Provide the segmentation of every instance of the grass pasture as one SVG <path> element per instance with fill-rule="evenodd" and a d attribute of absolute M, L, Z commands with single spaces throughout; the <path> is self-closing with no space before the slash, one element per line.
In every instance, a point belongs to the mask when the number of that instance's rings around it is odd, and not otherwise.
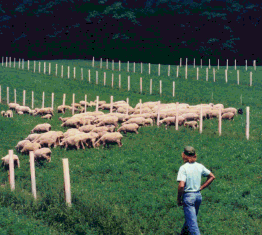
<path fill-rule="evenodd" d="M 34 91 L 35 107 L 42 107 L 42 92 L 45 91 L 45 106 L 51 106 L 51 92 L 55 93 L 55 108 L 62 103 L 63 93 L 67 93 L 66 104 L 71 104 L 74 92 L 76 102 L 83 100 L 86 93 L 88 101 L 94 100 L 98 94 L 100 99 L 109 102 L 112 94 L 115 101 L 129 98 L 132 107 L 139 102 L 153 101 L 189 103 L 190 105 L 204 103 L 222 103 L 227 107 L 243 108 L 245 114 L 236 116 L 235 121 L 222 121 L 222 136 L 218 137 L 218 123 L 216 119 L 203 121 L 203 134 L 181 127 L 177 132 L 173 126 L 167 130 L 163 127 L 141 127 L 138 135 L 127 133 L 122 140 L 123 148 L 113 145 L 107 148 L 100 147 L 96 149 L 76 150 L 52 149 L 52 163 L 36 164 L 36 183 L 38 199 L 36 203 L 31 195 L 30 174 L 28 156 L 15 153 L 19 156 L 21 169 L 15 169 L 16 191 L 12 193 L 9 189 L 7 171 L 0 169 L 0 183 L 7 186 L 0 188 L 0 205 L 35 220 L 41 219 L 46 226 L 55 227 L 57 231 L 70 234 L 178 234 L 184 222 L 183 209 L 176 205 L 177 185 L 176 179 L 179 168 L 183 163 L 180 156 L 185 145 L 191 145 L 196 148 L 200 162 L 214 173 L 216 180 L 202 192 L 203 199 L 198 218 L 199 226 L 202 234 L 260 234 L 262 230 L 261 175 L 261 136 L 262 132 L 261 113 L 262 84 L 260 66 L 255 72 L 251 66 L 246 72 L 244 66 L 240 67 L 240 85 L 236 84 L 237 78 L 234 67 L 229 67 L 227 85 L 225 81 L 225 67 L 220 66 L 220 70 L 216 72 L 216 80 L 214 84 L 212 68 L 209 72 L 209 82 L 206 81 L 206 66 L 199 70 L 199 81 L 196 80 L 196 70 L 192 66 L 188 66 L 188 80 L 184 78 L 184 67 L 179 68 L 179 77 L 176 79 L 176 66 L 171 66 L 171 76 L 167 77 L 168 66 L 161 65 L 161 77 L 157 73 L 158 65 L 151 65 L 151 75 L 148 75 L 148 65 L 144 65 L 143 74 L 140 74 L 140 64 L 136 64 L 136 73 L 126 72 L 126 64 L 121 64 L 121 72 L 118 71 L 118 62 L 114 66 L 114 89 L 111 88 L 112 70 L 105 70 L 105 61 L 101 70 L 99 66 L 100 61 L 95 63 L 95 69 L 91 65 L 92 61 L 74 61 L 52 61 L 51 75 L 43 75 L 43 61 L 41 61 L 41 74 L 38 73 L 38 63 L 36 63 L 36 73 L 27 70 L 27 62 L 24 71 L 17 68 L 8 68 L 0 66 L 0 81 L 2 97 L 1 110 L 6 110 L 6 86 L 10 88 L 10 102 L 13 102 L 13 89 L 17 90 L 17 103 L 22 104 L 23 90 L 26 90 L 26 105 L 31 106 L 31 91 Z M 49 121 L 27 115 L 20 116 L 14 113 L 14 119 L 0 118 L 1 157 L 7 155 L 9 149 L 14 149 L 17 142 L 25 138 L 36 124 L 47 122 L 51 124 L 53 130 L 67 130 L 61 127 L 57 117 L 70 115 L 69 111 L 64 115 L 56 113 L 53 119 Z M 72 208 L 67 208 L 64 203 L 62 158 L 68 158 L 71 178 Z M 250 139 L 246 140 L 245 136 L 246 106 L 250 106 Z M 143 92 L 139 95 L 139 78 L 143 76 Z M 153 94 L 149 95 L 149 78 L 153 78 Z M 159 97 L 159 80 L 163 81 L 163 95 Z M 172 97 L 172 81 L 176 81 L 176 96 Z M 127 75 L 131 76 L 131 90 L 127 91 Z M 249 86 L 249 71 L 253 72 L 253 85 Z M 107 86 L 103 86 L 103 72 L 107 72 Z M 122 76 L 122 89 L 118 88 L 118 73 Z M 99 85 L 95 84 L 95 71 L 99 71 Z M 80 79 L 80 68 L 84 68 L 84 81 Z M 59 64 L 58 77 L 55 77 L 55 63 Z M 61 78 L 61 65 L 64 65 L 64 79 Z M 91 83 L 88 82 L 88 69 L 91 69 Z M 67 66 L 70 66 L 70 79 L 67 78 Z M 73 79 L 73 67 L 76 67 L 76 79 Z M 133 62 L 128 69 L 133 72 Z M 29 64 L 32 71 L 33 62 Z M 239 103 L 242 94 L 242 105 Z"/>

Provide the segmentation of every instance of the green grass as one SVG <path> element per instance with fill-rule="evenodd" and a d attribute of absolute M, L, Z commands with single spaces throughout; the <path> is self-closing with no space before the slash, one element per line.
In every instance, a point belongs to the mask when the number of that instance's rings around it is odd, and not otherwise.
<path fill-rule="evenodd" d="M 184 220 L 183 210 L 176 205 L 177 185 L 176 179 L 178 170 L 182 164 L 181 153 L 185 145 L 193 145 L 197 151 L 199 161 L 215 174 L 216 180 L 202 192 L 203 200 L 199 214 L 198 222 L 202 234 L 258 234 L 262 231 L 261 190 L 261 136 L 262 132 L 261 121 L 261 89 L 260 68 L 253 72 L 253 86 L 249 87 L 249 71 L 240 68 L 240 85 L 236 85 L 236 72 L 230 66 L 228 76 L 228 84 L 224 80 L 224 71 L 221 66 L 214 83 L 209 75 L 209 82 L 205 81 L 205 66 L 200 72 L 200 80 L 196 82 L 195 69 L 189 66 L 188 79 L 184 79 L 184 67 L 180 68 L 180 76 L 176 78 L 176 65 L 170 77 L 162 75 L 158 78 L 157 71 L 158 65 L 151 65 L 151 76 L 143 76 L 145 87 L 142 94 L 139 94 L 139 84 L 140 74 L 122 72 L 122 90 L 117 88 L 119 72 L 115 71 L 115 82 L 114 89 L 111 88 L 111 71 L 97 68 L 93 69 L 90 61 L 52 61 L 52 68 L 55 69 L 55 64 L 64 65 L 64 78 L 54 76 L 55 70 L 51 76 L 1 66 L 0 84 L 2 88 L 2 103 L 0 109 L 7 109 L 6 100 L 6 86 L 10 87 L 10 101 L 13 101 L 13 89 L 17 89 L 17 101 L 22 104 L 23 88 L 27 91 L 26 104 L 31 106 L 31 90 L 35 93 L 35 107 L 41 107 L 43 90 L 46 95 L 45 102 L 46 106 L 51 106 L 51 93 L 55 92 L 55 108 L 62 103 L 63 92 L 67 94 L 66 103 L 71 105 L 73 92 L 76 96 L 76 102 L 84 99 L 86 93 L 88 101 L 94 100 L 98 94 L 100 99 L 109 102 L 111 94 L 117 100 L 125 100 L 128 96 L 132 107 L 140 100 L 147 101 L 176 102 L 194 104 L 213 102 L 244 109 L 244 115 L 238 115 L 234 121 L 223 121 L 222 136 L 218 136 L 218 123 L 216 119 L 204 121 L 202 134 L 182 127 L 177 132 L 173 126 L 167 130 L 163 127 L 141 127 L 138 135 L 127 133 L 122 140 L 124 146 L 120 148 L 115 145 L 104 148 L 80 150 L 66 150 L 58 148 L 52 149 L 52 160 L 50 164 L 36 165 L 36 181 L 38 200 L 36 204 L 31 196 L 30 176 L 28 156 L 19 154 L 21 169 L 15 169 L 16 189 L 13 193 L 6 187 L 0 189 L 0 204 L 34 219 L 42 219 L 47 226 L 55 226 L 59 231 L 74 234 L 177 234 L 182 227 Z M 67 130 L 59 126 L 58 116 L 70 116 L 69 112 L 63 115 L 56 114 L 52 120 L 45 120 L 27 115 L 19 116 L 15 114 L 13 119 L 0 117 L 0 133 L 1 145 L 0 152 L 3 157 L 21 140 L 27 136 L 35 125 L 46 122 L 51 124 L 53 130 Z M 72 197 L 72 208 L 67 208 L 64 202 L 62 158 L 69 158 Z M 163 84 L 163 94 L 160 98 L 157 86 L 153 87 L 153 94 L 149 96 L 149 78 L 153 78 L 154 84 L 162 78 Z M 245 106 L 250 106 L 250 141 L 245 138 Z M 67 79 L 67 70 L 65 66 L 76 67 L 79 73 L 74 81 L 71 68 L 70 79 Z M 8 184 L 7 173 L 3 168 L 0 172 L 0 184 Z M 107 71 L 108 86 L 104 87 L 102 83 L 103 71 Z M 172 80 L 176 80 L 176 96 L 172 97 Z M 131 91 L 127 91 L 127 77 L 130 73 L 131 79 Z M 95 70 L 99 71 L 99 85 L 95 85 Z M 80 79 L 80 67 L 84 68 L 84 81 Z M 87 69 L 91 69 L 91 83 L 88 82 Z M 161 74 L 167 73 L 167 66 L 161 66 Z M 126 64 L 121 64 L 121 69 L 125 71 Z M 240 94 L 243 98 L 243 104 L 240 106 Z M 119 67 L 117 62 L 114 69 Z M 212 101 L 210 95 L 214 93 Z"/>

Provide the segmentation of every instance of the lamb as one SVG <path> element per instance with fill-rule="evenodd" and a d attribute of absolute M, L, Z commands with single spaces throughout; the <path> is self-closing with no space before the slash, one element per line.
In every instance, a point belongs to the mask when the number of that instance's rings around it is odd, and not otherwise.
<path fill-rule="evenodd" d="M 43 123 L 45 124 L 39 124 L 32 129 L 31 134 L 33 134 L 35 132 L 47 132 L 51 130 L 51 125 L 47 123 Z"/>
<path fill-rule="evenodd" d="M 17 145 L 15 147 L 17 151 L 21 151 L 25 145 L 26 144 L 31 142 L 28 140 L 21 140 L 23 141 L 19 141 Z"/>
<path fill-rule="evenodd" d="M 18 111 L 17 113 L 18 115 L 22 115 L 25 114 L 21 111 Z"/>
<path fill-rule="evenodd" d="M 40 148 L 42 149 L 38 149 L 34 151 L 34 158 L 35 160 L 44 159 L 48 161 L 46 162 L 51 162 L 51 150 L 48 148 Z"/>
<path fill-rule="evenodd" d="M 52 117 L 52 115 L 51 114 L 47 114 L 41 117 L 43 119 L 51 119 Z"/>
<path fill-rule="evenodd" d="M 5 117 L 9 117 L 13 118 L 13 114 L 12 110 L 7 110 L 4 114 Z"/>
<path fill-rule="evenodd" d="M 9 155 L 4 156 L 6 157 L 1 158 L 2 160 L 2 166 L 8 166 L 9 168 Z M 14 166 L 18 166 L 19 169 L 20 167 L 20 162 L 18 156 L 13 154 Z"/>
<path fill-rule="evenodd" d="M 79 118 L 71 118 L 69 119 L 62 124 L 61 123 L 61 127 L 65 127 L 63 126 L 68 127 L 74 127 L 79 128 L 80 126 L 80 122 L 81 122 Z"/>
<path fill-rule="evenodd" d="M 117 131 L 117 132 L 121 132 L 122 130 L 126 135 L 126 132 L 136 132 L 134 133 L 138 134 L 138 131 L 137 131 L 139 127 L 139 125 L 135 123 L 131 123 L 129 124 L 125 124 L 120 127 Z"/>
<path fill-rule="evenodd" d="M 221 117 L 222 119 L 226 119 L 231 120 L 232 119 L 233 121 L 235 114 L 236 113 L 230 112 L 226 112 L 228 113 L 224 113 Z"/>
<path fill-rule="evenodd" d="M 124 124 L 135 123 L 141 126 L 144 126 L 145 122 L 145 118 L 141 117 L 136 117 L 138 118 L 132 118 L 127 121 L 121 124 L 123 125 Z"/>
<path fill-rule="evenodd" d="M 190 121 L 188 122 L 184 122 L 184 126 L 186 127 L 190 127 L 195 129 L 194 130 L 197 128 L 198 128 L 198 123 L 195 121 Z"/>
<path fill-rule="evenodd" d="M 34 151 L 41 148 L 41 145 L 38 143 L 34 143 L 28 142 L 30 143 L 26 143 L 21 151 L 21 153 L 23 153 L 27 154 L 31 151 Z"/>
<path fill-rule="evenodd" d="M 113 132 L 115 133 L 107 133 L 102 136 L 95 144 L 96 147 L 99 147 L 101 142 L 102 142 L 103 146 L 105 147 L 106 144 L 111 143 L 117 143 L 120 148 L 122 145 L 121 140 L 123 137 L 123 135 L 117 132 Z"/>

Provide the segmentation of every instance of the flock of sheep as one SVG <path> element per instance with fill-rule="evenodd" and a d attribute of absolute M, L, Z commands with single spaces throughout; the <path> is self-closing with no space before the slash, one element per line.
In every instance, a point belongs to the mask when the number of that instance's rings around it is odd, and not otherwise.
<path fill-rule="evenodd" d="M 153 126 L 157 121 L 158 111 L 159 113 L 159 125 L 165 124 L 166 127 L 176 124 L 176 103 L 160 104 L 157 102 L 152 102 L 138 103 L 135 107 L 131 107 L 126 101 L 119 101 L 109 104 L 104 101 L 98 101 L 98 108 L 102 110 L 108 110 L 112 109 L 112 113 L 105 113 L 101 111 L 85 112 L 83 106 L 89 107 L 96 105 L 96 101 L 92 102 L 81 101 L 70 106 L 66 105 L 60 105 L 57 109 L 57 113 L 65 113 L 65 110 L 73 110 L 79 113 L 69 117 L 59 118 L 62 122 L 61 127 L 70 127 L 66 132 L 58 131 L 51 131 L 51 125 L 47 123 L 36 125 L 28 136 L 17 144 L 16 150 L 24 154 L 28 154 L 33 150 L 35 159 L 44 159 L 51 162 L 51 147 L 59 147 L 82 149 L 93 147 L 98 147 L 102 144 L 117 143 L 119 147 L 123 146 L 121 140 L 124 136 L 119 132 L 133 132 L 137 134 L 140 126 Z M 198 129 L 198 122 L 200 118 L 200 105 L 191 106 L 186 103 L 178 104 L 178 125 Z M 219 109 L 221 108 L 222 119 L 227 119 L 232 120 L 237 113 L 241 114 L 244 112 L 240 109 L 232 108 L 224 108 L 224 104 L 202 104 L 202 114 L 203 120 L 211 118 L 217 118 L 219 114 Z M 51 108 L 37 108 L 32 110 L 27 106 L 20 106 L 19 104 L 9 103 L 9 110 L 0 112 L 4 117 L 13 117 L 13 111 L 19 114 L 27 113 L 35 116 L 39 114 L 42 118 L 51 119 L 55 111 Z M 3 165 L 9 165 L 8 155 L 2 158 Z M 19 160 L 17 155 L 14 155 L 14 163 L 19 167 Z"/>

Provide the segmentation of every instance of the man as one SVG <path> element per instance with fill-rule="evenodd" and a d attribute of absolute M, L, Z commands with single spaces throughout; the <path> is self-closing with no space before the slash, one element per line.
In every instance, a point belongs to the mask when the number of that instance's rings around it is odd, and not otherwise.
<path fill-rule="evenodd" d="M 185 217 L 185 222 L 181 232 L 183 234 L 188 230 L 191 235 L 200 235 L 200 233 L 197 222 L 197 216 L 200 205 L 202 201 L 202 197 L 200 191 L 210 185 L 215 178 L 215 176 L 206 168 L 203 165 L 196 162 L 197 158 L 194 148 L 190 146 L 186 146 L 182 155 L 182 157 L 185 164 L 180 167 L 178 172 L 177 181 L 179 181 L 177 202 L 179 206 L 183 206 L 184 213 Z M 207 181 L 200 187 L 201 181 L 201 176 L 207 177 Z"/>

